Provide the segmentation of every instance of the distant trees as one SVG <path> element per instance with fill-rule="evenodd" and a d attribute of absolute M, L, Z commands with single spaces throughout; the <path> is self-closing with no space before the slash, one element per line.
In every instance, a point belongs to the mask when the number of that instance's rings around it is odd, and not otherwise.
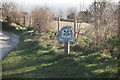
<path fill-rule="evenodd" d="M 74 12 L 70 13 L 67 17 L 67 19 L 71 21 L 74 20 L 74 19 L 76 16 Z"/>
<path fill-rule="evenodd" d="M 92 17 L 91 13 L 87 10 L 86 11 L 82 11 L 78 12 L 77 18 L 81 20 L 83 21 L 81 22 L 84 22 L 88 23 L 92 21 Z"/>
<path fill-rule="evenodd" d="M 43 34 L 47 33 L 52 27 L 52 23 L 54 16 L 53 18 L 53 13 L 52 12 L 49 8 L 45 7 L 37 7 L 33 9 L 32 12 L 32 25 L 35 31 L 39 33 L 39 37 L 40 36 Z"/>
<path fill-rule="evenodd" d="M 67 19 L 71 21 L 73 21 L 77 16 L 77 12 L 76 8 L 72 7 L 73 8 L 69 8 L 67 11 Z"/>
<path fill-rule="evenodd" d="M 68 8 L 67 13 L 67 14 L 66 18 L 70 21 L 74 21 L 75 18 L 79 19 L 78 20 L 79 23 L 80 21 L 88 23 L 92 21 L 92 16 L 90 12 L 88 11 L 90 10 L 84 10 L 86 11 L 80 10 L 78 13 L 76 9 L 77 8 L 71 7 L 73 8 Z"/>

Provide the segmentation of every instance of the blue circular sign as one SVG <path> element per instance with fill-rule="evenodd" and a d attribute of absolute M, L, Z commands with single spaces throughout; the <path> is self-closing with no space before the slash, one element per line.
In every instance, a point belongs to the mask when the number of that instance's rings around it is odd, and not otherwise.
<path fill-rule="evenodd" d="M 67 26 L 63 27 L 59 32 L 59 41 L 62 42 L 74 42 L 73 31 L 71 27 Z"/>

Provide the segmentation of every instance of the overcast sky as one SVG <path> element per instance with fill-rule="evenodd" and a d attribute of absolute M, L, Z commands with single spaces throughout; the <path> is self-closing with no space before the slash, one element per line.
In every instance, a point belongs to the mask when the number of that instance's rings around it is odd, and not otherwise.
<path fill-rule="evenodd" d="M 31 9 L 37 5 L 38 6 L 47 6 L 56 11 L 61 10 L 65 10 L 69 8 L 69 7 L 73 7 L 77 9 L 78 11 L 80 9 L 80 5 L 85 8 L 83 8 L 84 11 L 87 7 L 88 8 L 89 5 L 93 3 L 92 2 L 95 0 L 12 0 L 15 1 L 20 5 L 23 6 L 26 10 L 30 11 Z M 115 2 L 120 0 L 113 0 Z M 11 0 L 7 0 L 9 1 Z"/>
<path fill-rule="evenodd" d="M 20 5 L 24 6 L 29 9 L 32 7 L 36 6 L 34 5 L 44 6 L 44 5 L 56 10 L 57 9 L 66 9 L 70 7 L 74 7 L 78 9 L 79 9 L 81 3 L 82 5 L 84 3 L 85 6 L 83 7 L 86 7 L 94 1 L 92 0 L 16 0 L 16 3 L 17 1 Z"/>

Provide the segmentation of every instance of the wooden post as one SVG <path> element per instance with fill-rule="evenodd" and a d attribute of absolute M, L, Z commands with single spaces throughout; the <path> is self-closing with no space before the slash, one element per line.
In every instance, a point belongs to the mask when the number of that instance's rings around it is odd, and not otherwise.
<path fill-rule="evenodd" d="M 99 38 L 98 33 L 98 25 L 99 27 L 98 23 L 97 10 L 97 2 L 98 1 L 94 0 L 94 21 L 95 33 L 96 40 L 95 41 L 95 46 L 97 49 L 99 39 L 98 41 Z"/>
<path fill-rule="evenodd" d="M 26 12 L 22 12 L 23 16 L 23 25 L 26 26 L 26 17 L 27 13 Z"/>
<path fill-rule="evenodd" d="M 58 32 L 57 37 L 59 37 L 59 33 L 60 29 L 59 31 L 60 23 L 60 17 L 58 17 Z"/>
<path fill-rule="evenodd" d="M 58 17 L 58 33 L 59 33 L 60 21 L 60 17 Z"/>
<path fill-rule="evenodd" d="M 64 54 L 67 55 L 69 54 L 70 50 L 70 46 L 69 42 L 64 42 Z"/>
<path fill-rule="evenodd" d="M 24 26 L 27 26 L 25 24 L 26 18 L 25 20 L 25 15 L 22 17 L 24 18 L 23 23 Z"/>
<path fill-rule="evenodd" d="M 77 38 L 76 43 L 77 43 L 79 37 L 81 24 L 80 22 L 78 26 L 77 24 L 77 33 L 76 40 Z"/>
<path fill-rule="evenodd" d="M 74 36 L 76 39 L 76 33 L 77 23 L 77 19 L 75 17 L 74 22 Z"/>

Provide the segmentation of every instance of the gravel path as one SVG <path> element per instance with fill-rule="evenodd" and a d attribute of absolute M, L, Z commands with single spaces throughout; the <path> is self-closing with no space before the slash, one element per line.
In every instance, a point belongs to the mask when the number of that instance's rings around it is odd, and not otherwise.
<path fill-rule="evenodd" d="M 2 58 L 4 58 L 7 53 L 16 46 L 19 42 L 19 36 L 12 33 L 5 32 L 1 32 L 0 30 L 0 60 L 1 62 Z"/>

